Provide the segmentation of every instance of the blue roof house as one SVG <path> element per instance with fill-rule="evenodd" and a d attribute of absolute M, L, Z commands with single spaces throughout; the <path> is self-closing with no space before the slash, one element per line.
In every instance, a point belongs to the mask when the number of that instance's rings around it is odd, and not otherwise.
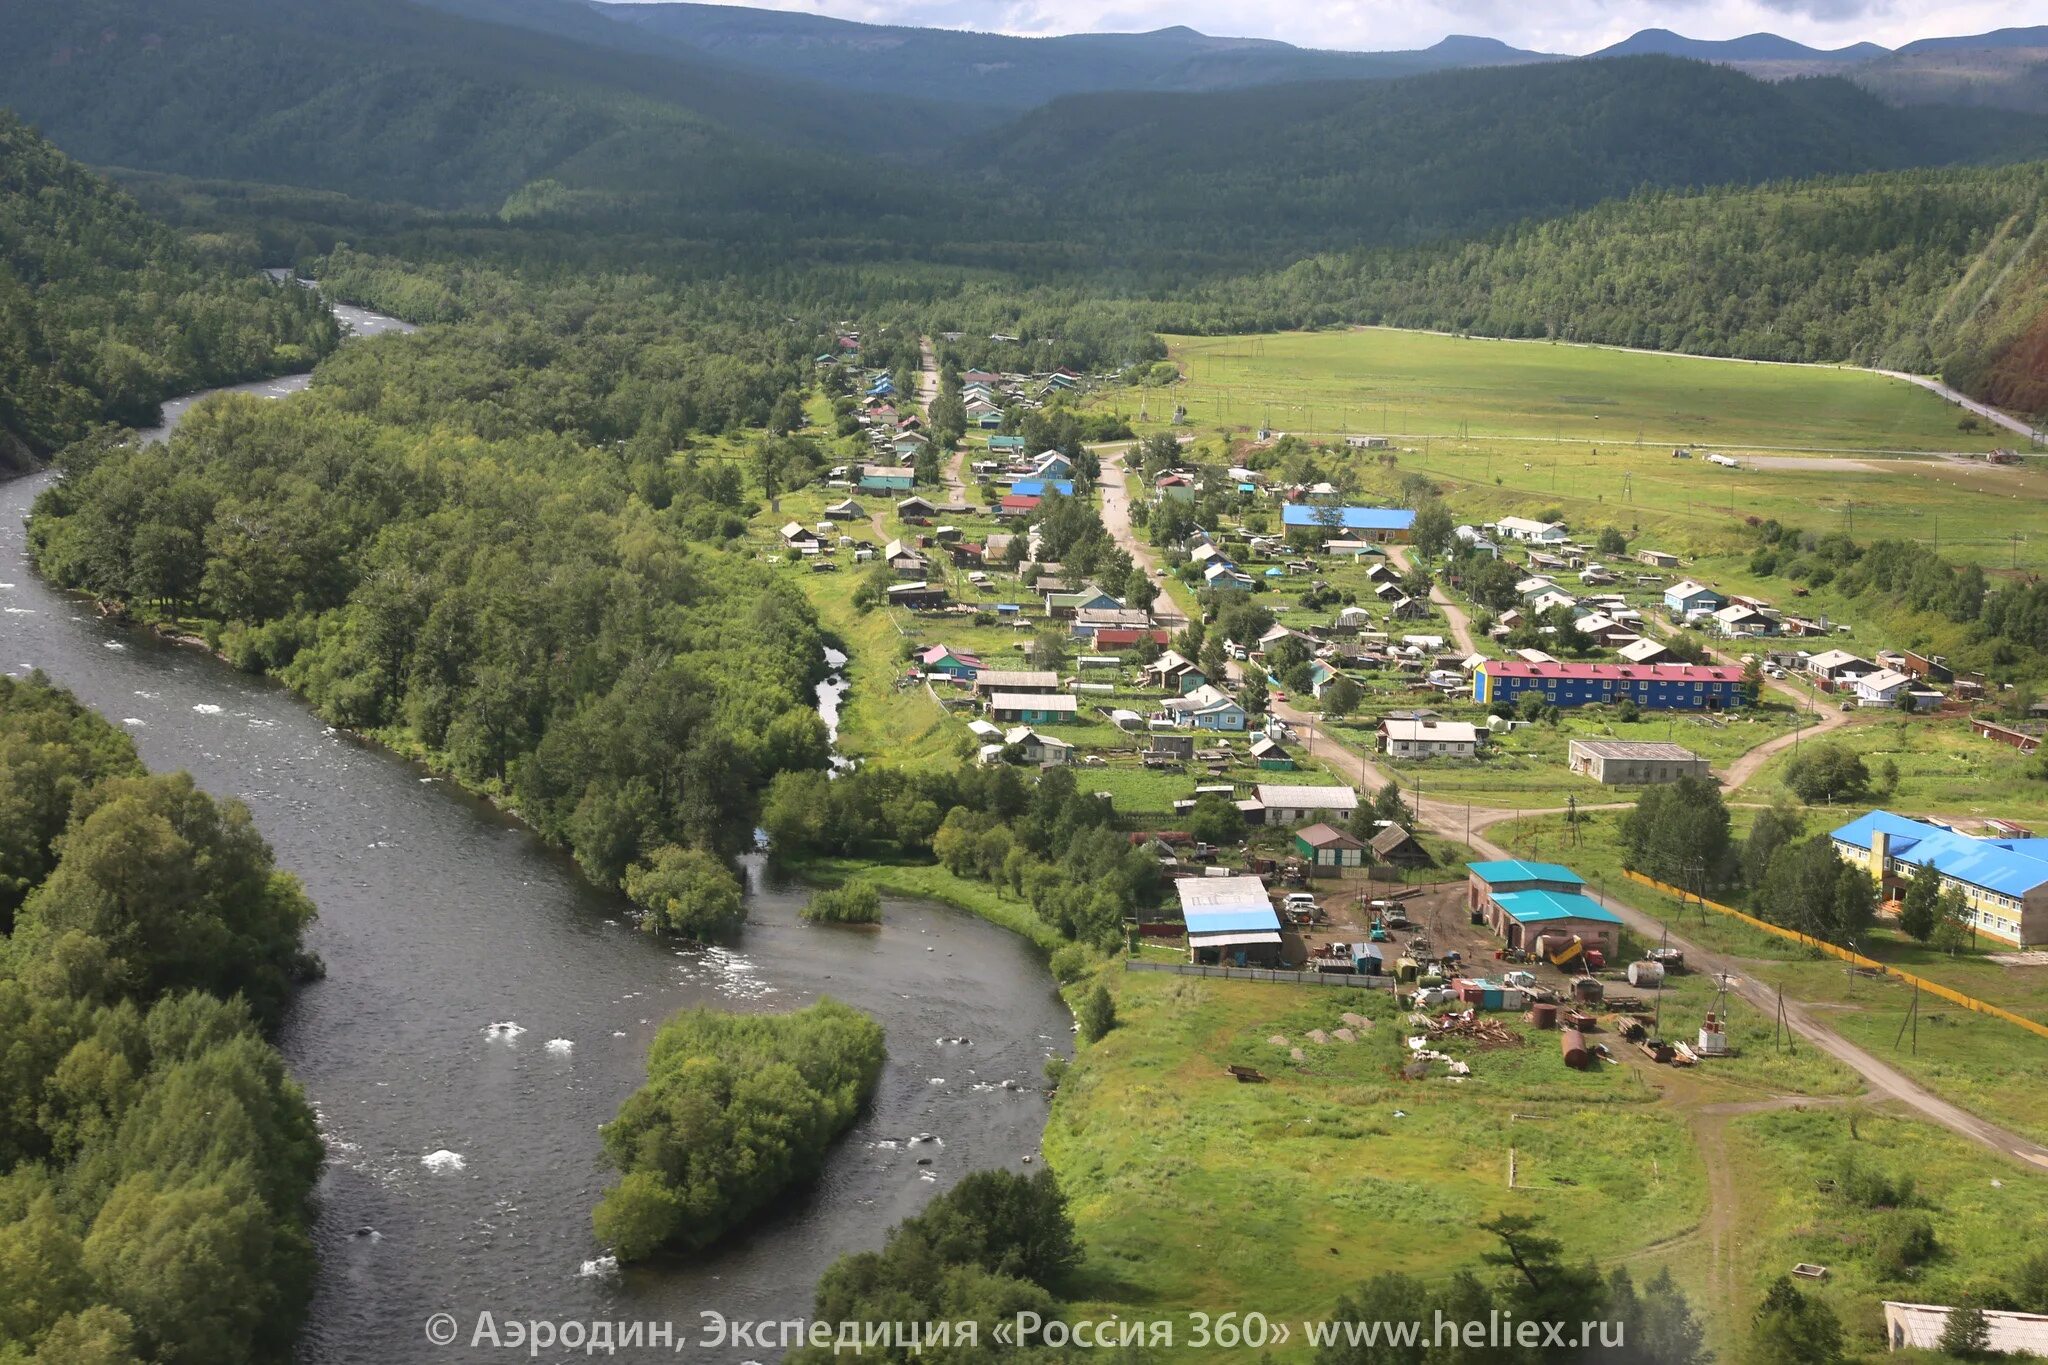
<path fill-rule="evenodd" d="M 1379 542 L 1405 542 L 1411 538 L 1415 515 L 1412 509 L 1353 506 L 1333 507 L 1295 502 L 1282 509 L 1283 525 L 1289 528 L 1334 528 L 1348 534 L 1349 538 Z"/>
<path fill-rule="evenodd" d="M 1029 478 L 1014 481 L 1010 488 L 1010 495 L 1024 497 L 1042 497 L 1051 491 L 1070 497 L 1074 495 L 1074 482 L 1069 479 L 1053 479 Z"/>

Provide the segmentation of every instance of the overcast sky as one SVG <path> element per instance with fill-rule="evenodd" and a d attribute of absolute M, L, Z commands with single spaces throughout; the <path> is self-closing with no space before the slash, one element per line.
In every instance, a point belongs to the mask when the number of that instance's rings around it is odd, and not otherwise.
<path fill-rule="evenodd" d="M 1367 50 L 1426 46 L 1452 32 L 1499 37 L 1517 46 L 1564 53 L 1590 52 L 1646 27 L 1669 28 L 1693 37 L 1721 39 L 1766 30 L 1825 48 L 1868 39 L 1892 48 L 1919 37 L 1972 33 L 2043 22 L 2040 0 L 1732 0 L 1386 0 L 1106 0 L 1097 8 L 1030 0 L 749 0 L 757 7 L 809 12 L 865 22 L 970 29 L 1036 36 L 1078 31 L 1140 31 L 1182 23 L 1214 35 L 1271 37 L 1305 46 Z"/>

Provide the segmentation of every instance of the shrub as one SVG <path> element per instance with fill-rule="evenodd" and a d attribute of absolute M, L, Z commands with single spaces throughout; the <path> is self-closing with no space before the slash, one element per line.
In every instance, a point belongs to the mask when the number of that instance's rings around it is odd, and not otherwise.
<path fill-rule="evenodd" d="M 1115 1027 L 1117 1022 L 1113 999 L 1105 987 L 1098 984 L 1083 1000 L 1077 1015 L 1083 1040 L 1091 1043 L 1099 1040 Z"/>
<path fill-rule="evenodd" d="M 1868 1209 L 1895 1209 L 1907 1207 L 1914 1201 L 1915 1182 L 1910 1174 L 1892 1180 L 1885 1173 L 1862 1161 L 1852 1153 L 1844 1156 L 1837 1168 L 1834 1191 L 1845 1201 L 1857 1207 Z"/>
<path fill-rule="evenodd" d="M 1932 1258 L 1939 1249 L 1932 1221 L 1923 1211 L 1892 1210 L 1880 1216 L 1872 1240 L 1872 1264 L 1875 1272 L 1886 1279 L 1908 1278 L 1914 1269 Z"/>
<path fill-rule="evenodd" d="M 1056 981 L 1063 985 L 1071 984 L 1085 974 L 1092 962 L 1091 954 L 1083 944 L 1069 943 L 1062 946 L 1051 955 L 1049 966 Z"/>
<path fill-rule="evenodd" d="M 881 893 L 870 883 L 856 878 L 839 887 L 823 890 L 813 894 L 801 912 L 804 919 L 815 922 L 850 924 L 876 924 L 882 921 Z"/>
<path fill-rule="evenodd" d="M 1801 748 L 1785 768 L 1784 782 L 1802 801 L 1811 804 L 1825 800 L 1850 798 L 1866 790 L 1871 779 L 1861 757 L 1839 744 L 1817 743 Z"/>

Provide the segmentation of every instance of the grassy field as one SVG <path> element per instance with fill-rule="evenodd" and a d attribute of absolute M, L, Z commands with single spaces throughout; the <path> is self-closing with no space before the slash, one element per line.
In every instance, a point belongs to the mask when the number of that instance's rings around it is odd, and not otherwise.
<path fill-rule="evenodd" d="M 1881 711 L 1864 711 L 1820 741 L 1842 745 L 1860 755 L 1873 772 L 1888 759 L 1899 773 L 1896 789 L 1860 803 L 1858 811 L 1876 803 L 1904 813 L 1931 814 L 1963 820 L 1973 817 L 2002 817 L 2028 822 L 2048 822 L 2048 781 L 2040 780 L 2041 760 L 1973 734 L 1964 720 L 1901 716 Z M 1769 758 L 1732 799 L 1743 801 L 1769 801 L 1784 791 L 1783 774 L 1792 756 L 1789 749 Z"/>
<path fill-rule="evenodd" d="M 1471 1079 L 1401 1080 L 1404 1029 L 1386 992 L 1316 990 L 1111 972 L 1121 1025 L 1102 1042 L 1083 1050 L 1055 1102 L 1044 1147 L 1067 1192 L 1089 1255 L 1073 1291 L 1089 1312 L 1257 1309 L 1291 1321 L 1326 1314 L 1338 1294 L 1378 1270 L 1394 1268 L 1433 1278 L 1470 1264 L 1487 1240 L 1472 1225 L 1502 1208 L 1540 1214 L 1577 1248 L 1616 1261 L 1684 1231 L 1700 1217 L 1705 1183 L 1680 1118 L 1665 1110 L 1632 1067 L 1576 1073 L 1561 1066 L 1554 1037 L 1540 1034 L 1524 1046 L 1470 1054 Z M 1336 1031 L 1346 1010 L 1373 1019 L 1355 1044 L 1312 1042 L 1310 1030 Z M 1240 1085 L 1223 1069 L 1228 1063 L 1257 1067 L 1272 1079 L 1267 1085 Z M 1508 1147 L 1517 1148 L 1517 1188 L 1507 1189 Z"/>
<path fill-rule="evenodd" d="M 1860 371 L 1759 365 L 1558 345 L 1463 339 L 1385 330 L 1168 340 L 1188 379 L 1168 395 L 1147 396 L 1155 420 L 1183 401 L 1195 433 L 1272 427 L 1331 441 L 1346 433 L 1390 434 L 1396 447 L 1393 467 L 1357 457 L 1366 488 L 1391 493 L 1404 475 L 1421 472 L 1440 482 L 1461 516 L 1475 520 L 1558 509 L 1576 530 L 1611 525 L 1640 531 L 1637 541 L 1687 555 L 1746 550 L 1745 520 L 1772 518 L 1818 532 L 1850 529 L 1860 540 L 1894 536 L 1940 544 L 1949 555 L 2000 567 L 2048 568 L 2048 461 L 2013 469 L 1939 458 L 1900 458 L 1898 453 L 1983 451 L 2018 441 L 2011 435 L 1959 431 L 1958 410 L 1917 387 Z M 1749 453 L 1738 471 L 1670 457 L 1675 446 Z M 1128 411 L 1137 402 L 1130 394 L 1105 394 L 1095 402 Z"/>
<path fill-rule="evenodd" d="M 1554 1035 L 1523 1031 L 1523 1046 L 1482 1050 L 1447 1045 L 1473 1069 L 1469 1079 L 1403 1080 L 1405 1019 L 1383 992 L 1338 992 L 1108 971 L 1121 1023 L 1101 1044 L 1082 1049 L 1057 1098 L 1045 1140 L 1088 1250 L 1072 1292 L 1088 1315 L 1256 1308 L 1289 1321 L 1324 1314 L 1338 1293 L 1381 1269 L 1437 1279 L 1471 1263 L 1486 1241 L 1473 1225 L 1502 1209 L 1539 1214 L 1572 1256 L 1647 1274 L 1673 1267 L 1726 1359 L 1764 1281 L 1833 1235 L 1825 1261 L 1848 1265 L 1878 1214 L 1857 1208 L 1826 1221 L 1788 1217 L 1783 1205 L 1855 1145 L 1860 1159 L 1896 1175 L 1913 1143 L 1927 1144 L 1926 1195 L 1945 1220 L 1942 1238 L 1976 1273 L 2007 1274 L 2026 1238 L 1995 1221 L 1991 1179 L 2005 1179 L 2014 1216 L 2033 1216 L 2048 1185 L 1921 1123 L 1871 1114 L 1856 1100 L 1861 1080 L 1814 1050 L 1775 1051 L 1768 1022 L 1737 1001 L 1730 1016 L 1737 1057 L 1690 1073 L 1650 1066 L 1624 1051 L 1622 1063 L 1575 1074 L 1560 1065 Z M 1710 982 L 1682 975 L 1665 995 L 1664 1032 L 1685 1033 L 1713 1002 Z M 1904 1292 L 1872 1268 L 1835 1298 L 1852 1327 L 1861 1327 L 1873 1295 Z M 1333 1037 L 1347 1011 L 1372 1019 L 1351 1044 Z M 1259 1068 L 1268 1084 L 1239 1085 L 1224 1069 L 1230 1064 Z M 1713 1274 L 1711 1239 L 1731 1238 L 1726 1276 Z M 1839 1116 L 1857 1114 L 1857 1137 Z"/>
<path fill-rule="evenodd" d="M 1575 796 L 1581 805 L 1632 800 L 1641 788 L 1607 786 L 1569 771 L 1569 744 L 1576 738 L 1676 742 L 1707 758 L 1716 770 L 1789 729 L 1789 708 L 1767 705 L 1753 712 L 1715 715 L 1679 712 L 1647 713 L 1632 723 L 1618 720 L 1603 706 L 1563 712 L 1557 725 L 1541 724 L 1490 737 L 1480 759 L 1391 760 L 1382 755 L 1373 760 L 1411 790 L 1418 787 L 1428 796 L 1490 808 L 1552 808 Z M 1364 752 L 1374 748 L 1379 715 L 1399 705 L 1376 706 L 1329 728 Z M 1439 706 L 1447 719 L 1486 722 L 1483 707 Z"/>
<path fill-rule="evenodd" d="M 1851 369 L 1766 365 L 1568 345 L 1458 338 L 1386 328 L 1245 336 L 1164 338 L 1185 379 L 1172 393 L 1196 428 L 1262 424 L 1303 433 L 1545 438 L 1623 444 L 1698 445 L 1712 449 L 1807 448 L 1883 451 L 1981 451 L 2012 443 L 2008 437 L 1958 430 L 1959 410 L 1914 385 Z"/>

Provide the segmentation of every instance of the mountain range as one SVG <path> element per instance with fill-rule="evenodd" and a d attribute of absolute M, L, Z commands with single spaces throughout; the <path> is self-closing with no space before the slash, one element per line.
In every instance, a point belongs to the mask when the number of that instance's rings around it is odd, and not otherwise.
<path fill-rule="evenodd" d="M 913 259 L 1051 274 L 1143 271 L 1147 278 L 1277 265 L 1314 251 L 1434 241 L 1568 212 L 1635 191 L 2048 157 L 2048 114 L 1972 83 L 1969 96 L 1923 102 L 1909 88 L 1938 69 L 1952 88 L 1995 59 L 2014 89 L 2048 90 L 2027 30 L 1871 57 L 1864 48 L 1824 54 L 1764 34 L 1714 45 L 1649 32 L 1592 59 L 1566 59 L 1463 36 L 1414 52 L 1338 53 L 1174 30 L 1037 39 L 855 24 L 813 15 L 683 3 L 619 4 L 565 0 L 12 0 L 0 64 L 0 99 L 87 163 L 220 186 L 286 186 L 419 209 L 464 229 L 601 227 L 659 239 L 670 258 Z M 1876 94 L 1855 75 L 1880 66 L 1893 84 Z M 1825 75 L 1785 69 L 1820 62 Z"/>

